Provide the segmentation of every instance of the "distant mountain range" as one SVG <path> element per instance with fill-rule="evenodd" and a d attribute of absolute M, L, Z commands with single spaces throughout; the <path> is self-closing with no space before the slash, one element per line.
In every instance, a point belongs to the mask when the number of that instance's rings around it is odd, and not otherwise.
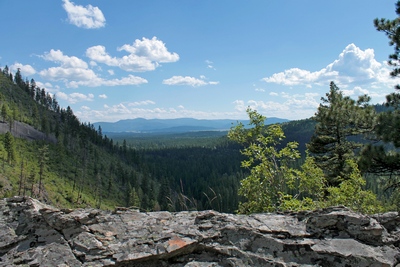
<path fill-rule="evenodd" d="M 202 120 L 190 118 L 166 119 L 149 119 L 138 118 L 134 119 L 121 120 L 116 122 L 98 122 L 93 124 L 96 129 L 101 125 L 102 132 L 124 132 L 147 133 L 176 133 L 202 131 L 224 131 L 228 130 L 239 122 L 241 122 L 246 126 L 249 122 L 249 120 L 232 120 L 228 119 L 210 120 Z M 266 124 L 270 124 L 287 122 L 290 120 L 272 117 L 266 120 Z"/>

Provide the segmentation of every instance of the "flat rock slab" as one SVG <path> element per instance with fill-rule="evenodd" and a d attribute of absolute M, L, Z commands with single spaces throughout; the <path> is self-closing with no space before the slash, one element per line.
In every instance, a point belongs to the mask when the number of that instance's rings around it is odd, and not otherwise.
<path fill-rule="evenodd" d="M 344 207 L 336 207 L 310 212 L 279 214 L 254 214 L 249 216 L 218 213 L 214 211 L 171 212 L 153 212 L 147 213 L 126 209 L 117 209 L 112 212 L 93 209 L 59 210 L 31 198 L 15 197 L 0 200 L 0 266 L 177 266 L 205 266 L 373 266 L 400 266 L 400 219 L 397 212 L 368 216 L 356 213 Z"/>

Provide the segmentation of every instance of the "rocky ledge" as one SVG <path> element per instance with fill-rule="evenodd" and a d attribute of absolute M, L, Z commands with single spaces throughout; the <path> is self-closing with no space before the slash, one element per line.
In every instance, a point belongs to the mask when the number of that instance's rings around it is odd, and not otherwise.
<path fill-rule="evenodd" d="M 147 213 L 121 208 L 112 212 L 92 209 L 60 210 L 30 198 L 15 197 L 0 200 L 0 266 L 205 266 L 374 266 L 400 266 L 399 240 L 400 236 L 400 218 L 397 212 L 368 216 L 356 213 L 344 207 L 336 207 L 310 212 L 275 214 L 254 214 L 248 216 L 218 213 L 214 211 L 171 212 L 151 212 Z"/>

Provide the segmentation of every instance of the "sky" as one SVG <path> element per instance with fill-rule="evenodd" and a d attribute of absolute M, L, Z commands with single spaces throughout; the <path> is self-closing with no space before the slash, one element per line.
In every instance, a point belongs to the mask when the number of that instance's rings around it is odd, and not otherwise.
<path fill-rule="evenodd" d="M 333 1 L 299 0 L 152 0 L 146 1 L 120 0 L 116 1 L 96 0 L 0 0 L 0 67 L 8 66 L 14 74 L 19 68 L 24 79 L 34 79 L 37 85 L 53 95 L 64 109 L 69 105 L 81 122 L 113 122 L 124 119 L 147 118 L 247 119 L 246 108 L 250 107 L 267 117 L 277 117 L 293 120 L 309 118 L 315 114 L 323 96 L 329 91 L 329 83 L 333 80 L 343 92 L 355 99 L 360 95 L 367 94 L 372 97 L 372 103 L 383 103 L 387 94 L 394 92 L 393 86 L 400 82 L 389 75 L 390 69 L 387 64 L 388 55 L 393 52 L 384 33 L 376 31 L 372 23 L 375 18 L 395 19 L 395 1 L 381 0 L 339 0 Z"/>

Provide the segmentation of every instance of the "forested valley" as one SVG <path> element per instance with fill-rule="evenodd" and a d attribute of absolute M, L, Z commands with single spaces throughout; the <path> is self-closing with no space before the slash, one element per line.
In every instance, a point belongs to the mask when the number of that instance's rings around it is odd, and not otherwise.
<path fill-rule="evenodd" d="M 0 143 L 1 170 L 0 177 L 0 196 L 24 195 L 34 197 L 60 207 L 93 207 L 105 209 L 112 209 L 118 206 L 137 208 L 144 211 L 161 210 L 173 211 L 214 209 L 223 212 L 238 212 L 245 213 L 284 210 L 295 210 L 318 208 L 320 203 L 341 204 L 337 200 L 323 201 L 317 199 L 335 195 L 339 199 L 346 199 L 345 194 L 355 190 L 362 193 L 354 196 L 369 199 L 369 203 L 357 204 L 361 211 L 368 212 L 368 207 L 375 206 L 383 210 L 396 208 L 397 198 L 397 144 L 390 143 L 392 139 L 384 136 L 385 130 L 378 127 L 377 121 L 388 118 L 377 114 L 393 114 L 396 109 L 386 105 L 367 105 L 367 98 L 356 101 L 344 96 L 333 82 L 325 100 L 331 105 L 321 105 L 314 118 L 264 126 L 265 118 L 252 109 L 247 110 L 252 128 L 247 128 L 240 124 L 234 125 L 229 132 L 198 132 L 174 134 L 130 134 L 102 133 L 101 126 L 96 129 L 89 123 L 81 123 L 70 108 L 61 108 L 55 97 L 36 85 L 34 80 L 23 79 L 19 70 L 13 75 L 6 66 L 0 73 L 1 128 Z M 351 181 L 354 187 L 341 189 L 344 181 Z M 363 178 L 355 183 L 353 179 L 362 172 Z M 343 110 L 354 114 L 344 119 Z M 325 175 L 319 173 L 317 166 L 325 169 Z M 313 162 L 309 160 L 309 154 L 313 154 Z M 343 105 L 338 109 L 333 109 L 336 105 Z M 380 130 L 374 134 L 372 128 Z M 270 179 L 268 173 L 275 173 Z M 312 188 L 320 183 L 320 188 Z M 350 161 L 357 161 L 357 166 Z"/>
<path fill-rule="evenodd" d="M 101 208 L 112 208 L 116 206 L 136 207 L 145 210 L 168 210 L 213 209 L 226 212 L 235 212 L 240 199 L 237 193 L 240 183 L 248 171 L 240 168 L 243 157 L 240 153 L 241 146 L 226 137 L 227 132 L 206 132 L 175 134 L 138 136 L 115 134 L 110 137 L 102 133 L 101 127 L 94 129 L 93 125 L 80 122 L 69 107 L 65 109 L 59 106 L 56 98 L 37 86 L 34 80 L 24 80 L 19 71 L 12 75 L 7 66 L 0 73 L 0 93 L 1 121 L 3 132 L 0 143 L 2 163 L 2 173 L 0 177 L 0 196 L 23 195 L 32 196 L 62 207 L 78 207 L 91 206 Z M 44 134 L 39 138 L 30 136 L 20 137 L 19 123 L 31 126 Z M 311 128 L 306 124 L 307 133 L 299 135 L 306 140 L 300 140 L 301 145 L 305 148 L 305 143 L 312 133 Z M 299 130 L 288 129 L 290 133 L 300 132 L 305 123 L 295 122 L 285 127 L 299 127 Z M 297 138 L 289 134 L 289 138 Z"/>

